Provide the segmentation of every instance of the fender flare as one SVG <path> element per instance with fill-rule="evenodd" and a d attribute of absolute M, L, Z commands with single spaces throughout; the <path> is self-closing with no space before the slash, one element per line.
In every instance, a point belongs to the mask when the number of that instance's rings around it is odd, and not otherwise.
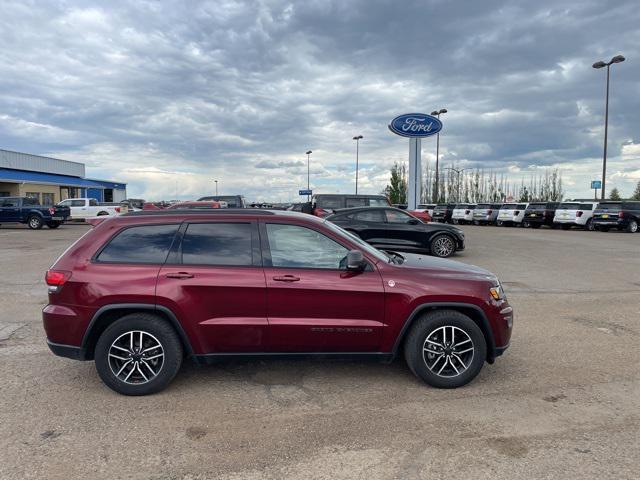
<path fill-rule="evenodd" d="M 184 346 L 187 356 L 192 356 L 194 353 L 189 339 L 176 316 L 169 308 L 160 305 L 143 303 L 124 303 L 120 304 L 109 304 L 102 307 L 94 314 L 83 336 L 81 348 L 85 357 L 87 354 L 87 348 L 95 325 L 99 318 L 106 312 L 116 310 L 142 310 L 158 312 L 162 312 L 168 319 L 170 323 L 178 335 Z"/>
<path fill-rule="evenodd" d="M 487 341 L 487 361 L 492 364 L 496 356 L 496 347 L 493 332 L 485 312 L 479 306 L 470 303 L 454 302 L 427 302 L 419 305 L 414 309 L 405 322 L 395 341 L 392 352 L 394 358 L 396 357 L 401 346 L 405 336 L 417 317 L 426 310 L 433 309 L 444 309 L 448 308 L 455 309 L 471 309 L 475 311 L 481 323 L 480 327 Z"/>

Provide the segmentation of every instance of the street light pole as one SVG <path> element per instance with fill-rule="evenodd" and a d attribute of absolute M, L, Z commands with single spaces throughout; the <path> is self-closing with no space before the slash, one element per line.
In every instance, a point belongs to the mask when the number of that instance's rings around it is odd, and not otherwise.
<path fill-rule="evenodd" d="M 214 180 L 215 184 L 215 193 L 217 197 L 218 195 L 218 180 Z"/>
<path fill-rule="evenodd" d="M 607 155 L 608 124 L 609 96 L 610 66 L 615 63 L 620 63 L 625 61 L 625 57 L 621 55 L 617 55 L 608 62 L 599 61 L 593 64 L 593 68 L 599 69 L 606 66 L 607 70 L 606 87 L 605 114 L 605 129 L 604 138 L 603 161 L 602 185 L 601 188 L 601 199 L 605 200 L 606 165 Z"/>
<path fill-rule="evenodd" d="M 359 140 L 363 138 L 363 135 L 353 136 L 353 140 L 356 140 L 356 167 L 355 188 L 355 193 L 357 196 L 358 192 L 358 179 L 359 157 Z"/>
<path fill-rule="evenodd" d="M 457 193 L 456 198 L 457 196 L 457 202 L 460 203 L 461 201 L 460 195 L 461 189 L 461 176 L 462 172 L 463 172 L 469 168 L 458 169 L 453 167 L 448 167 L 444 169 L 447 170 L 451 170 L 457 173 Z"/>
<path fill-rule="evenodd" d="M 307 158 L 308 173 L 307 178 L 307 192 L 310 188 L 310 155 L 312 152 L 313 151 L 309 150 L 306 152 Z M 310 197 L 308 193 L 307 195 L 307 202 L 311 201 L 310 200 Z"/>
<path fill-rule="evenodd" d="M 439 131 L 436 136 L 437 137 L 436 142 L 437 142 L 436 157 L 435 183 L 435 193 L 432 197 L 432 201 L 436 203 L 438 202 L 439 192 Z M 447 113 L 447 109 L 444 108 L 437 111 L 430 112 L 432 116 L 436 116 L 439 120 L 440 114 Z"/>

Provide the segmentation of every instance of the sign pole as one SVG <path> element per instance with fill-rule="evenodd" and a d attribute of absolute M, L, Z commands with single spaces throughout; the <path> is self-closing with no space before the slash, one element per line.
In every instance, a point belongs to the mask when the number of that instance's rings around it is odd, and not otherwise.
<path fill-rule="evenodd" d="M 409 143 L 409 174 L 407 206 L 407 210 L 415 210 L 420 201 L 421 195 L 421 139 L 417 137 L 411 137 Z"/>

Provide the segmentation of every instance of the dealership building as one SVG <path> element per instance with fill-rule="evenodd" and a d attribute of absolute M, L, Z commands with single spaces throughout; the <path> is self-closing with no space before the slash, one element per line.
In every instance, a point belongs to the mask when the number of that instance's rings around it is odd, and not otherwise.
<path fill-rule="evenodd" d="M 119 202 L 126 199 L 126 183 L 85 178 L 85 165 L 82 163 L 0 149 L 0 197 L 13 196 L 25 196 L 37 198 L 41 205 L 52 205 L 68 198 L 94 198 L 101 202 Z"/>

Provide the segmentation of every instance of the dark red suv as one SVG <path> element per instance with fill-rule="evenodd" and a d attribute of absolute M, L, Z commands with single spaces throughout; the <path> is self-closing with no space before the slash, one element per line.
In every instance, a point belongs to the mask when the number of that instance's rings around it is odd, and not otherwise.
<path fill-rule="evenodd" d="M 98 373 L 109 387 L 126 395 L 144 395 L 164 389 L 178 372 L 185 355 L 202 364 L 231 357 L 292 356 L 314 355 L 372 358 L 389 361 L 402 352 L 411 370 L 430 385 L 446 388 L 458 387 L 474 379 L 486 361 L 490 363 L 508 347 L 514 316 L 496 276 L 480 268 L 448 260 L 411 254 L 383 253 L 333 224 L 315 217 L 293 212 L 224 209 L 218 210 L 140 212 L 94 221 L 94 227 L 63 254 L 46 274 L 50 301 L 42 313 L 49 346 L 55 354 L 81 360 L 95 360 Z"/>

